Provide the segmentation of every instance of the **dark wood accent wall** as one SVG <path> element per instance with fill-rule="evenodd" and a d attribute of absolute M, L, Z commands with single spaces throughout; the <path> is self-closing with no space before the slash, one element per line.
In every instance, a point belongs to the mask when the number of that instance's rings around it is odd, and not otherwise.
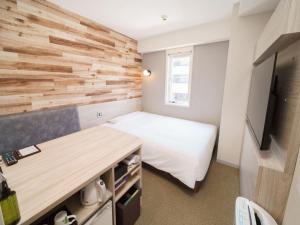
<path fill-rule="evenodd" d="M 141 97 L 141 55 L 137 53 L 137 41 L 71 12 L 65 10 L 58 6 L 43 0 L 0 0 L 0 115 L 24 112 L 69 105 L 81 105 L 113 101 Z"/>

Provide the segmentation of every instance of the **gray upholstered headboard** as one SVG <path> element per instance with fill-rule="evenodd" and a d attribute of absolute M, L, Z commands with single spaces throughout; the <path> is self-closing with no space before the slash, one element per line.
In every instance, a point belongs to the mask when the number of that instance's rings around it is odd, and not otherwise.
<path fill-rule="evenodd" d="M 37 144 L 59 137 L 75 132 L 80 130 L 80 127 L 78 115 L 76 107 L 69 107 L 65 108 L 51 110 L 45 110 L 41 111 L 18 114 L 0 117 L 0 153 L 16 150 L 33 145 Z"/>

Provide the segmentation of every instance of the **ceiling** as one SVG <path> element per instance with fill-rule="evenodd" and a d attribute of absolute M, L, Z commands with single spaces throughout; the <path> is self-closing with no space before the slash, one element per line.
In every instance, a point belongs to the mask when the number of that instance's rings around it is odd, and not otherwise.
<path fill-rule="evenodd" d="M 240 6 L 239 15 L 244 16 L 274 10 L 280 0 L 83 0 L 49 0 L 59 5 L 62 7 L 86 17 L 135 39 L 140 40 L 160 34 L 182 29 L 205 23 L 223 19 L 230 16 L 232 11 L 233 3 L 240 2 Z M 162 15 L 167 15 L 168 19 L 164 22 L 161 18 Z"/>
<path fill-rule="evenodd" d="M 264 12 L 271 11 L 275 9 L 279 2 L 279 0 L 240 0 L 240 4 L 239 13 L 241 16 L 245 16 L 255 14 Z"/>
<path fill-rule="evenodd" d="M 231 15 L 232 7 L 233 3 L 237 0 L 84 0 L 50 0 L 50 1 L 59 5 L 62 7 L 98 22 L 122 33 L 138 40 L 164 33 L 172 31 L 222 19 Z M 162 15 L 168 15 L 168 20 L 164 22 L 161 18 Z"/>

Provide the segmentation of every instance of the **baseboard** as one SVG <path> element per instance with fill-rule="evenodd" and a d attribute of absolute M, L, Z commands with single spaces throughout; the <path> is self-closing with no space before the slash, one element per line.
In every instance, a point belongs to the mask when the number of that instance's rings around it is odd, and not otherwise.
<path fill-rule="evenodd" d="M 217 159 L 216 161 L 221 164 L 232 167 L 238 169 L 239 169 L 239 165 L 234 164 L 223 160 Z"/>

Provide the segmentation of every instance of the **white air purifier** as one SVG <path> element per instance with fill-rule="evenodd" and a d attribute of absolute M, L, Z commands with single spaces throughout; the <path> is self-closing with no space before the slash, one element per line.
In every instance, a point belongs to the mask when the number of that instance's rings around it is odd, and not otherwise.
<path fill-rule="evenodd" d="M 235 211 L 235 225 L 277 225 L 276 221 L 273 218 L 269 213 L 258 205 L 253 202 L 248 200 L 248 199 L 242 197 L 238 197 L 236 200 Z"/>

